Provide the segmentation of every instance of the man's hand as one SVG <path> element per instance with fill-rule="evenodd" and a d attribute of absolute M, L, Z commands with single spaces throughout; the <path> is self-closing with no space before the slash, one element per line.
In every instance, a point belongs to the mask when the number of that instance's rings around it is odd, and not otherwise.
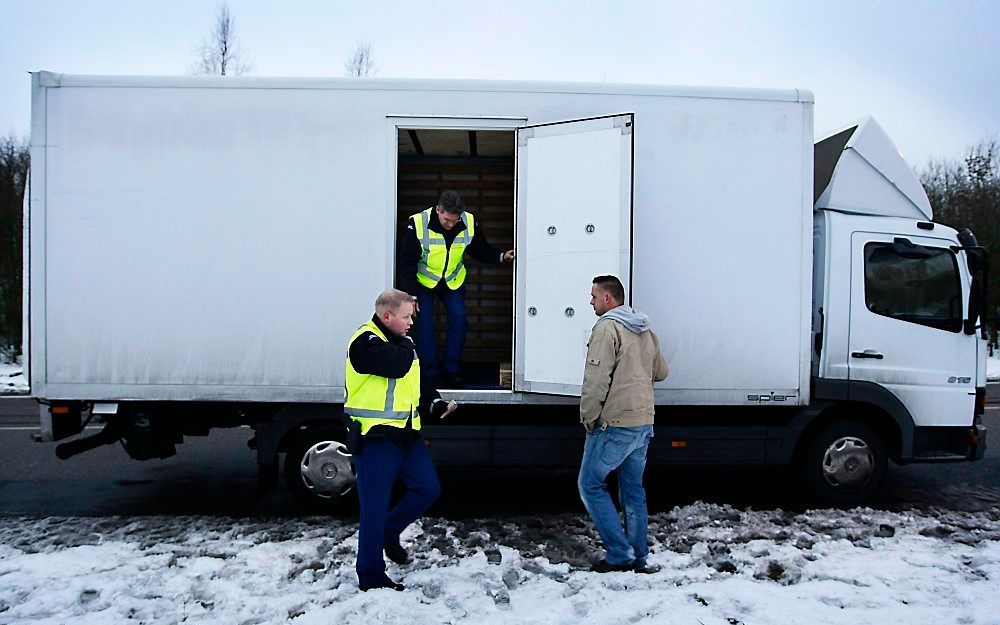
<path fill-rule="evenodd" d="M 503 262 L 510 263 L 514 262 L 516 255 L 514 249 L 504 252 L 503 257 Z"/>
<path fill-rule="evenodd" d="M 442 399 L 435 399 L 432 403 L 430 411 L 432 416 L 441 419 L 443 419 L 457 409 L 458 405 L 453 399 L 446 402 Z"/>

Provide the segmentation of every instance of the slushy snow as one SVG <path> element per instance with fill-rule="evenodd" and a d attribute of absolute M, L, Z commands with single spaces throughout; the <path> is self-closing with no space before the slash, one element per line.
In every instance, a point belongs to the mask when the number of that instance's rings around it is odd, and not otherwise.
<path fill-rule="evenodd" d="M 0 624 L 180 623 L 408 624 L 469 623 L 477 624 L 684 623 L 711 625 L 917 623 L 997 624 L 1000 620 L 1000 510 L 994 507 L 981 512 L 848 510 L 756 511 L 698 502 L 650 517 L 653 574 L 588 572 L 589 559 L 599 553 L 594 530 L 586 516 L 571 514 L 502 519 L 458 520 L 427 518 L 410 527 L 402 538 L 415 560 L 402 568 L 390 563 L 389 575 L 407 585 L 407 590 L 359 592 L 354 570 L 357 522 L 321 517 L 293 519 L 237 519 L 204 517 L 0 518 Z"/>

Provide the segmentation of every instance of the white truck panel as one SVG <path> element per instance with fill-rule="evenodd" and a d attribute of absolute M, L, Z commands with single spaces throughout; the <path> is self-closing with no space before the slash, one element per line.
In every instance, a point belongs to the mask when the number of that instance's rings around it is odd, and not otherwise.
<path fill-rule="evenodd" d="M 515 389 L 579 396 L 589 335 L 596 319 L 589 303 L 592 279 L 597 275 L 617 275 L 629 293 L 631 268 L 632 166 L 632 115 L 623 115 L 527 128 L 518 131 L 517 181 L 519 268 L 517 279 L 517 341 L 516 354 L 519 372 L 514 381 Z"/>
<path fill-rule="evenodd" d="M 525 119 L 529 125 L 633 111 L 635 116 L 633 304 L 649 314 L 671 365 L 672 377 L 656 386 L 658 403 L 746 404 L 749 393 L 788 393 L 801 405 L 808 402 L 811 251 L 812 99 L 808 92 L 457 81 L 330 80 L 76 77 L 36 74 L 32 144 L 33 165 L 30 202 L 30 358 L 33 395 L 40 398 L 286 401 L 339 401 L 343 397 L 345 341 L 357 324 L 369 317 L 376 292 L 390 285 L 393 273 L 395 137 L 388 137 L 392 116 Z M 467 393 L 469 401 L 533 402 L 534 396 Z"/>

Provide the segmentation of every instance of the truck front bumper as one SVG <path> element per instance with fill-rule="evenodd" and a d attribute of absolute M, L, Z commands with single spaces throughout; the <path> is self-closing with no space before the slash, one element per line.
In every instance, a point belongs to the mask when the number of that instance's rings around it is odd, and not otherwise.
<path fill-rule="evenodd" d="M 983 459 L 987 446 L 987 428 L 982 423 L 981 418 L 977 417 L 972 426 L 932 427 L 914 427 L 913 446 L 913 457 L 901 460 L 903 464 L 911 462 L 932 463 L 974 461 Z"/>

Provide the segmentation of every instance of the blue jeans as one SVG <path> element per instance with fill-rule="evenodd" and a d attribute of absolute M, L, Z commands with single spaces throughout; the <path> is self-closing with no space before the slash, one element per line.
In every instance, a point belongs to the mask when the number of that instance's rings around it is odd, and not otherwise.
<path fill-rule="evenodd" d="M 440 494 L 440 484 L 424 440 L 419 438 L 405 449 L 385 438 L 363 438 L 359 450 L 354 456 L 360 505 L 358 553 L 356 568 L 360 584 L 376 585 L 386 578 L 383 548 L 386 543 L 399 541 L 400 533 L 427 510 Z M 393 487 L 398 478 L 406 487 L 405 494 L 390 511 L 389 505 Z"/>
<path fill-rule="evenodd" d="M 416 294 L 420 310 L 416 321 L 415 340 L 422 370 L 430 377 L 436 377 L 440 372 L 437 344 L 437 338 L 433 312 L 435 296 L 440 298 L 445 308 L 448 322 L 445 347 L 444 372 L 457 374 L 460 370 L 461 354 L 464 347 L 467 325 L 465 306 L 465 285 L 455 290 L 440 286 L 433 290 L 419 286 Z"/>
<path fill-rule="evenodd" d="M 634 560 L 643 563 L 648 555 L 648 516 L 645 491 L 642 483 L 649 441 L 653 435 L 652 424 L 634 427 L 606 427 L 587 434 L 578 482 L 581 498 L 596 527 L 607 553 L 605 559 L 612 564 L 625 564 Z M 609 494 L 606 479 L 611 471 L 616 471 L 619 485 L 619 495 L 624 525 Z"/>

